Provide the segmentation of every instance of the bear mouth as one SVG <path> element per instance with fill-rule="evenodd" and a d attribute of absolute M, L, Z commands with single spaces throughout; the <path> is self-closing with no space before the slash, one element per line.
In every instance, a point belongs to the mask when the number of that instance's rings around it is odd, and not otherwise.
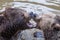
<path fill-rule="evenodd" d="M 35 28 L 37 25 L 37 23 L 32 19 L 30 20 L 29 21 L 27 24 L 28 27 L 31 28 Z"/>

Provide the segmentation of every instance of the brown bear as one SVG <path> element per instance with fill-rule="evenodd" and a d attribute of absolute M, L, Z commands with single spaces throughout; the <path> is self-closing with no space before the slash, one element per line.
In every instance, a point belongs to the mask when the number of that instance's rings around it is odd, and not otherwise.
<path fill-rule="evenodd" d="M 30 28 L 25 24 L 28 23 L 29 19 L 29 15 L 25 10 L 16 8 L 5 8 L 7 9 L 3 12 L 2 13 L 0 17 L 0 38 L 3 38 L 0 40 L 10 40 L 10 39 L 18 30 L 22 30 Z"/>
<path fill-rule="evenodd" d="M 49 14 L 45 13 L 47 14 L 41 14 L 43 15 L 36 16 L 34 20 L 37 22 L 37 28 L 38 28 L 44 31 L 44 33 L 46 40 L 56 40 L 57 38 L 56 39 L 56 34 L 60 27 L 60 16 L 57 15 L 52 13 L 47 13 Z"/>
<path fill-rule="evenodd" d="M 27 29 L 17 33 L 18 34 L 11 38 L 13 39 L 10 40 L 45 40 L 44 35 L 42 30 L 35 28 L 31 28 L 33 29 Z"/>
<path fill-rule="evenodd" d="M 40 28 L 44 30 L 47 29 L 53 30 L 55 28 L 59 29 L 60 27 L 60 16 L 52 13 L 48 13 L 50 14 L 44 14 L 40 16 L 42 17 L 38 20 L 40 20 L 38 24 Z"/>

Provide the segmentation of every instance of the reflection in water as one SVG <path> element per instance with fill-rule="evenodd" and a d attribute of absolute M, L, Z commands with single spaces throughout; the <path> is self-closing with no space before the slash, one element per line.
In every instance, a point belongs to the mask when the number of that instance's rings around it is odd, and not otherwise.
<path fill-rule="evenodd" d="M 60 4 L 60 0 L 47 0 L 47 2 L 52 2 L 53 3 Z"/>
<path fill-rule="evenodd" d="M 59 5 L 60 3 L 59 3 L 60 1 L 59 0 L 38 0 L 36 1 L 36 0 L 22 0 L 21 2 L 20 0 L 14 0 L 14 1 L 20 1 L 20 2 L 10 2 L 10 3 L 6 1 L 5 3 L 3 2 L 3 4 L 0 6 L 0 9 L 2 9 L 1 11 L 3 11 L 5 9 L 5 7 L 10 6 L 10 7 L 17 7 L 17 8 L 21 8 L 27 10 L 27 12 L 31 12 L 31 11 L 38 14 L 42 14 L 42 13 L 58 13 L 59 14 L 60 13 L 60 5 Z M 9 3 L 9 4 L 8 4 Z M 3 9 L 2 8 L 3 8 Z"/>
<path fill-rule="evenodd" d="M 22 1 L 37 2 L 37 3 L 41 3 L 46 5 L 54 5 L 57 6 L 57 4 L 54 3 L 60 3 L 60 1 L 59 0 L 22 0 Z M 20 1 L 20 0 L 14 0 L 14 1 Z M 53 4 L 52 2 L 54 2 Z M 50 2 L 51 2 L 51 3 Z"/>

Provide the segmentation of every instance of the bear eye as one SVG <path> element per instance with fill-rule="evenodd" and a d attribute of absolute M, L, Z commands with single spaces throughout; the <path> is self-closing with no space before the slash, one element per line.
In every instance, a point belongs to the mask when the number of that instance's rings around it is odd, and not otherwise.
<path fill-rule="evenodd" d="M 57 24 L 55 23 L 54 23 L 50 26 L 53 27 Z"/>

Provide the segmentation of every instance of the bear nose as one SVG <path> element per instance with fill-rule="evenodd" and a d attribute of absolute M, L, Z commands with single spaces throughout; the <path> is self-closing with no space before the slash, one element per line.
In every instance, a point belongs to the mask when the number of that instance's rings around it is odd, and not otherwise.
<path fill-rule="evenodd" d="M 27 26 L 31 28 L 35 28 L 37 25 L 37 23 L 32 19 L 28 21 L 30 22 L 26 24 L 28 25 Z"/>
<path fill-rule="evenodd" d="M 37 17 L 36 16 L 36 14 L 32 12 L 29 13 L 29 14 L 31 18 Z"/>
<path fill-rule="evenodd" d="M 54 27 L 55 30 L 59 31 L 60 29 L 60 24 L 56 23 Z"/>

